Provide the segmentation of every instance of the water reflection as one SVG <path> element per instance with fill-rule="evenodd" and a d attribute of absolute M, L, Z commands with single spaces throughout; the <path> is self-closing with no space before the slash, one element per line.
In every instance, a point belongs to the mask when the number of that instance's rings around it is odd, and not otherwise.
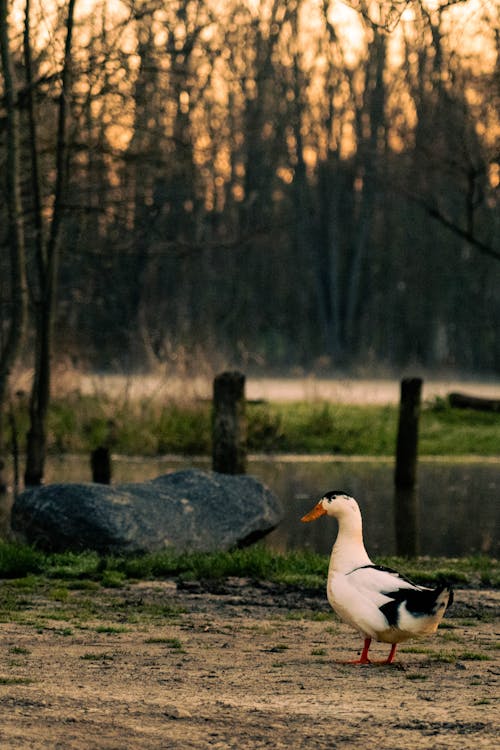
<path fill-rule="evenodd" d="M 310 549 L 328 555 L 336 533 L 336 521 L 325 518 L 311 524 L 300 524 L 300 519 L 327 490 L 338 489 L 347 491 L 359 500 L 363 515 L 366 545 L 369 553 L 375 556 L 397 553 L 396 542 L 392 461 L 368 460 L 295 460 L 262 458 L 249 460 L 248 471 L 263 480 L 282 500 L 286 511 L 283 523 L 267 537 L 266 544 L 275 550 Z M 400 528 L 417 522 L 419 554 L 457 556 L 479 552 L 497 557 L 500 551 L 498 516 L 498 498 L 500 486 L 500 463 L 428 461 L 421 460 L 419 467 L 419 481 L 413 521 L 408 513 L 399 516 Z M 209 459 L 181 459 L 177 458 L 143 459 L 115 458 L 113 462 L 113 482 L 136 481 L 152 478 L 166 472 L 192 466 L 209 469 Z M 48 461 L 46 481 L 87 481 L 90 475 L 89 461 L 67 456 Z M 0 511 L 4 533 L 8 524 L 9 508 L 6 504 Z"/>
<path fill-rule="evenodd" d="M 322 519 L 312 524 L 301 524 L 296 522 L 326 490 L 343 489 L 351 493 L 359 502 L 363 515 L 366 546 L 370 555 L 395 554 L 397 550 L 394 505 L 393 462 L 331 462 L 320 465 L 300 464 L 276 464 L 267 480 L 270 486 L 286 499 L 287 515 L 283 524 L 268 537 L 267 543 L 277 549 L 308 548 L 325 554 L 329 552 L 336 533 L 336 522 L 329 519 Z M 419 482 L 414 505 L 410 510 L 415 516 L 399 517 L 400 528 L 405 523 L 418 526 L 418 553 L 424 555 L 460 556 L 480 552 L 496 557 L 500 551 L 498 517 L 498 497 L 500 486 L 500 465 L 490 463 L 452 463 L 421 460 L 419 468 Z M 261 473 L 263 479 L 266 472 L 264 468 Z"/>
<path fill-rule="evenodd" d="M 396 546 L 396 554 L 408 557 L 417 556 L 420 552 L 420 545 L 419 500 L 417 488 L 398 488 L 394 490 L 394 499 L 393 504 L 394 522 Z"/>

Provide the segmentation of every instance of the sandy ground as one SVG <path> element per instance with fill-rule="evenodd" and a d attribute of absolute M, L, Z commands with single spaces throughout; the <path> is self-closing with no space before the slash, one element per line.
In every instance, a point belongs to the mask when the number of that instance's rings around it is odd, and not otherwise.
<path fill-rule="evenodd" d="M 398 403 L 400 395 L 400 378 L 330 378 L 313 375 L 293 377 L 247 377 L 245 390 L 247 398 L 253 400 L 261 399 L 278 402 L 326 400 L 338 403 L 380 404 Z M 122 400 L 145 398 L 162 400 L 209 399 L 212 395 L 212 378 L 206 374 L 199 377 L 164 376 L 155 374 L 129 376 L 115 374 L 111 375 L 87 374 L 58 367 L 54 374 L 54 392 L 60 394 L 78 392 L 89 395 L 104 395 Z M 424 377 L 423 398 L 427 400 L 445 396 L 452 391 L 458 391 L 477 396 L 500 399 L 500 384 L 498 380 L 481 381 L 468 379 Z M 16 373 L 16 389 L 29 392 L 32 374 L 28 371 Z"/>
<path fill-rule="evenodd" d="M 292 379 L 270 379 L 249 379 L 246 390 L 248 399 L 262 399 L 281 402 L 307 400 L 325 400 L 337 403 L 370 404 L 394 404 L 400 401 L 400 382 L 396 379 L 345 379 L 341 380 L 316 378 Z M 457 391 L 487 398 L 500 398 L 500 383 L 459 382 L 450 380 L 426 380 L 424 377 L 422 399 L 431 401 L 437 397 L 446 397 L 450 392 Z"/>
<path fill-rule="evenodd" d="M 244 749 L 274 748 L 407 750 L 411 748 L 484 750 L 498 747 L 498 678 L 500 671 L 498 644 L 500 591 L 458 591 L 456 604 L 437 636 L 402 647 L 393 666 L 356 666 L 336 664 L 335 659 L 352 658 L 362 645 L 359 638 L 330 614 L 323 597 L 270 585 L 255 586 L 238 578 L 210 591 L 196 583 L 178 590 L 174 582 L 141 583 L 108 593 L 113 606 L 106 626 L 102 619 L 72 622 L 63 604 L 38 596 L 26 603 L 22 614 L 0 623 L 0 747 L 4 750 L 101 750 L 238 748 Z M 144 619 L 140 614 L 162 605 L 164 616 Z M 374 657 L 384 658 L 388 646 L 376 644 Z M 87 597 L 87 592 L 76 591 L 71 597 Z"/>

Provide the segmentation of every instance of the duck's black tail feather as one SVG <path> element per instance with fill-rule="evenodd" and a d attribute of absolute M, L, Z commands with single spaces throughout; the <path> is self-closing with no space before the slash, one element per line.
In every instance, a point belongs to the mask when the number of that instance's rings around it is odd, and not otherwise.
<path fill-rule="evenodd" d="M 435 590 L 436 601 L 440 598 L 442 593 L 447 593 L 448 598 L 445 604 L 445 610 L 449 609 L 452 605 L 454 600 L 454 592 L 453 587 L 450 582 L 446 582 L 438 586 Z"/>
<path fill-rule="evenodd" d="M 399 608 L 403 603 L 406 607 L 407 611 L 416 617 L 428 616 L 433 616 L 439 613 L 443 615 L 446 610 L 453 603 L 453 590 L 450 584 L 445 583 L 439 585 L 436 589 L 420 588 L 403 588 L 389 592 L 383 592 L 385 596 L 390 597 L 391 601 L 379 607 L 388 621 L 389 625 L 396 625 L 399 617 Z"/>

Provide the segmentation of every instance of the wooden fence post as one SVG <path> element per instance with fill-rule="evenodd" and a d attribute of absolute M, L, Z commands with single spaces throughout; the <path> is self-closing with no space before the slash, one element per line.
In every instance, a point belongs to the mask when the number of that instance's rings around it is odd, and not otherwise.
<path fill-rule="evenodd" d="M 111 482 L 112 471 L 110 449 L 105 446 L 99 446 L 91 452 L 92 482 L 103 484 L 110 484 Z"/>
<path fill-rule="evenodd" d="M 418 378 L 402 379 L 396 454 L 395 482 L 396 488 L 412 488 L 416 485 L 418 445 L 418 431 L 422 385 L 422 379 Z"/>
<path fill-rule="evenodd" d="M 246 469 L 246 429 L 245 406 L 245 376 L 238 371 L 222 372 L 215 377 L 213 385 L 212 442 L 212 467 L 214 471 L 229 474 L 244 474 Z"/>
<path fill-rule="evenodd" d="M 418 434 L 422 385 L 422 378 L 409 378 L 401 381 L 401 394 L 396 452 L 395 483 L 395 498 L 394 502 L 396 541 L 396 551 L 398 555 L 409 556 L 414 556 L 418 554 L 419 527 L 418 520 L 418 501 L 416 485 L 417 480 Z"/>

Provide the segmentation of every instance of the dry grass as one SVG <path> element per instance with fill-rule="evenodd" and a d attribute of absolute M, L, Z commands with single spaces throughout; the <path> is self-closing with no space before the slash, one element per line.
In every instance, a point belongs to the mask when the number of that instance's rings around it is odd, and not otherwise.
<path fill-rule="evenodd" d="M 175 375 L 165 375 L 160 372 L 145 374 L 111 374 L 85 373 L 64 365 L 60 365 L 55 368 L 53 376 L 53 394 L 59 396 L 78 393 L 89 396 L 103 396 L 123 402 L 142 400 L 181 402 L 212 398 L 212 376 L 205 367 L 201 376 Z M 378 405 L 399 403 L 399 378 L 338 378 L 316 377 L 312 375 L 305 377 L 247 377 L 246 394 L 248 399 L 275 402 L 297 402 L 326 401 L 343 404 Z M 474 395 L 492 398 L 500 398 L 500 386 L 498 382 L 447 378 L 437 379 L 424 379 L 423 399 L 429 401 L 444 397 L 451 391 L 462 391 Z M 13 380 L 13 391 L 29 391 L 32 374 L 29 370 L 19 370 Z"/>

